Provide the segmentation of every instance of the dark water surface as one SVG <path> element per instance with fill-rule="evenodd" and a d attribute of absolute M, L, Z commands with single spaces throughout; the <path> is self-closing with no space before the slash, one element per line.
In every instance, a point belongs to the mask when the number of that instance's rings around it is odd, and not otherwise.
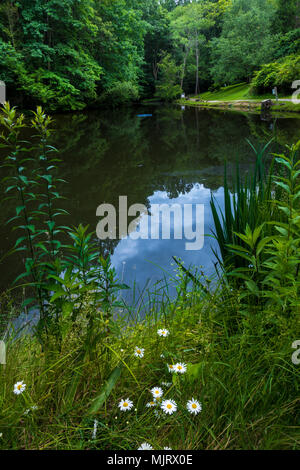
<path fill-rule="evenodd" d="M 300 119 L 285 118 L 262 121 L 259 116 L 175 107 L 146 107 L 129 109 L 92 111 L 84 113 L 54 116 L 53 144 L 61 151 L 61 176 L 69 182 L 61 190 L 67 199 L 62 206 L 70 212 L 69 219 L 61 221 L 69 225 L 90 224 L 90 230 L 95 232 L 97 223 L 96 210 L 101 203 L 109 203 L 118 208 L 119 196 L 128 196 L 128 205 L 139 203 L 146 205 L 149 210 L 152 204 L 205 204 L 205 234 L 211 233 L 213 223 L 209 202 L 212 191 L 222 208 L 223 202 L 223 171 L 225 159 L 229 164 L 229 176 L 233 175 L 237 158 L 244 173 L 253 163 L 253 153 L 245 139 L 249 139 L 257 146 L 275 138 L 271 149 L 277 152 L 286 144 L 290 144 L 300 139 Z M 174 240 L 171 233 L 171 240 L 132 239 L 128 237 L 121 240 L 104 242 L 105 248 L 112 251 L 112 261 L 120 278 L 131 286 L 135 282 L 141 290 L 146 283 L 151 285 L 165 273 L 174 272 L 171 264 L 173 255 L 183 258 L 186 266 L 190 264 L 202 265 L 208 276 L 214 272 L 214 257 L 210 248 L 216 248 L 215 240 L 206 237 L 203 249 L 196 251 L 187 251 L 185 247 L 186 239 Z M 11 248 L 17 235 L 4 225 L 6 220 L 14 215 L 14 208 L 11 202 L 1 208 L 1 255 Z M 16 256 L 8 259 L 1 265 L 0 288 L 5 289 L 22 270 L 22 260 Z M 137 114 L 152 114 L 152 117 L 140 118 Z"/>

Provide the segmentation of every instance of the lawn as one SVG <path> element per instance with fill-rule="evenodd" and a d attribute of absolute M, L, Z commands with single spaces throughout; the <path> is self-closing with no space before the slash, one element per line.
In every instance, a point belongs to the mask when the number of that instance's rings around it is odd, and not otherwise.
<path fill-rule="evenodd" d="M 199 98 L 206 101 L 212 101 L 216 100 L 223 101 L 246 100 L 251 100 L 274 99 L 274 97 L 271 93 L 263 95 L 255 95 L 250 93 L 251 86 L 245 82 L 238 84 L 226 87 L 222 87 L 219 91 L 211 92 L 206 92 L 199 95 Z M 287 97 L 281 96 L 279 98 L 285 98 Z"/>

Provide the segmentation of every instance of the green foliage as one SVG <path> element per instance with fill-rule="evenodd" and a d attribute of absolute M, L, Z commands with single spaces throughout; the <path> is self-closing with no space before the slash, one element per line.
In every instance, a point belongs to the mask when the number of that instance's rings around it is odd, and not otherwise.
<path fill-rule="evenodd" d="M 217 255 L 218 260 L 227 273 L 233 265 L 236 268 L 242 268 L 249 263 L 248 257 L 242 256 L 238 257 L 232 251 L 232 246 L 239 247 L 240 253 L 244 251 L 244 247 L 243 240 L 236 233 L 247 233 L 251 239 L 250 245 L 255 249 L 257 234 L 253 235 L 255 240 L 252 239 L 252 231 L 264 223 L 266 213 L 270 218 L 273 211 L 270 203 L 271 195 L 271 190 L 270 177 L 267 176 L 265 170 L 265 153 L 268 147 L 268 143 L 264 148 L 257 150 L 252 147 L 256 155 L 255 169 L 252 175 L 246 176 L 244 181 L 240 178 L 239 165 L 237 162 L 236 174 L 234 182 L 233 193 L 231 193 L 228 183 L 226 165 L 224 175 L 224 213 L 218 208 L 213 196 L 211 199 L 211 207 L 215 225 L 215 230 L 214 234 L 218 242 L 221 258 Z"/>
<path fill-rule="evenodd" d="M 176 66 L 174 59 L 171 58 L 170 54 L 165 54 L 165 55 L 158 65 L 160 73 L 160 77 L 158 83 L 156 87 L 156 91 L 155 96 L 165 101 L 170 101 L 174 100 L 179 97 L 182 92 L 180 85 L 178 84 L 180 71 L 180 68 Z"/>
<path fill-rule="evenodd" d="M 263 66 L 261 70 L 255 73 L 254 77 L 251 83 L 252 88 L 256 92 L 262 93 L 267 90 L 270 91 L 272 87 L 277 86 L 280 92 L 284 92 L 291 93 L 291 86 L 294 80 L 298 80 L 300 73 L 300 57 L 296 53 L 295 55 L 291 55 L 277 62 L 270 63 Z"/>
<path fill-rule="evenodd" d="M 124 105 L 138 100 L 139 96 L 139 91 L 137 86 L 130 82 L 119 82 L 112 86 L 99 97 L 98 103 L 115 106 L 120 105 Z"/>
<path fill-rule="evenodd" d="M 297 28 L 297 24 L 299 27 L 298 19 L 299 9 L 299 5 L 298 0 L 277 0 L 277 6 L 276 13 L 274 19 L 273 27 L 276 32 L 283 34 L 287 33 Z"/>
<path fill-rule="evenodd" d="M 277 174 L 271 174 L 273 191 L 270 195 L 271 203 L 275 211 L 266 213 L 264 224 L 271 228 L 270 236 L 265 237 L 261 227 L 256 226 L 253 233 L 248 225 L 244 236 L 241 232 L 236 234 L 244 243 L 244 248 L 232 246 L 228 247 L 236 255 L 247 260 L 247 264 L 243 269 L 234 270 L 232 274 L 245 280 L 247 291 L 242 297 L 249 297 L 254 296 L 256 301 L 262 306 L 272 307 L 274 304 L 284 312 L 290 314 L 299 307 L 299 289 L 300 285 L 299 276 L 300 261 L 299 256 L 300 230 L 300 214 L 299 201 L 300 193 L 299 176 L 300 172 L 299 168 L 300 162 L 297 158 L 297 145 L 288 148 L 289 156 L 283 155 L 275 155 L 275 160 L 282 170 Z"/>
<path fill-rule="evenodd" d="M 211 74 L 215 84 L 233 83 L 247 79 L 249 80 L 253 73 L 258 67 L 272 59 L 275 50 L 274 37 L 271 29 L 274 13 L 274 9 L 271 3 L 267 0 L 254 0 L 250 2 L 246 0 L 237 0 L 232 3 L 231 8 L 225 13 L 223 26 L 221 36 L 212 40 L 211 43 L 213 65 L 211 69 Z"/>
<path fill-rule="evenodd" d="M 92 234 L 87 232 L 88 228 L 81 225 L 72 229 L 57 224 L 57 218 L 67 212 L 56 205 L 61 198 L 56 186 L 65 181 L 56 176 L 58 159 L 56 149 L 48 143 L 51 132 L 50 128 L 51 120 L 39 106 L 31 121 L 31 126 L 36 134 L 32 137 L 38 141 L 32 147 L 29 142 L 21 140 L 20 133 L 26 126 L 24 115 L 18 115 L 15 108 L 6 103 L 2 111 L 1 122 L 5 130 L 1 137 L 3 147 L 9 149 L 3 165 L 12 172 L 3 179 L 6 197 L 4 201 L 11 199 L 20 201 L 16 207 L 16 215 L 8 221 L 14 225 L 14 229 L 21 232 L 12 252 L 23 251 L 25 271 L 16 278 L 15 283 L 27 281 L 21 286 L 27 288 L 29 293 L 22 307 L 37 306 L 41 315 L 35 332 L 43 347 L 49 346 L 49 337 L 54 336 L 59 346 L 70 331 L 80 309 L 86 302 L 94 307 L 89 317 L 86 342 L 86 349 L 91 352 L 99 336 L 94 331 L 95 322 L 106 322 L 106 332 L 110 327 L 112 309 L 120 305 L 117 301 L 117 292 L 128 287 L 118 282 L 115 271 L 111 266 L 110 259 L 100 256 L 98 244 L 91 241 Z M 62 240 L 67 235 L 71 243 L 63 244 Z"/>
<path fill-rule="evenodd" d="M 142 0 L 138 2 L 131 0 L 34 0 L 23 2 L 15 0 L 2 0 L 0 7 L 0 79 L 6 81 L 8 94 L 12 102 L 28 109 L 40 104 L 49 111 L 74 111 L 107 103 L 116 105 L 138 100 L 138 96 L 152 96 L 161 81 L 159 63 L 166 52 L 180 70 L 179 85 L 186 93 L 193 92 L 197 95 L 202 89 L 250 79 L 255 71 L 265 63 L 297 53 L 299 49 L 299 32 L 297 16 L 297 1 L 239 0 L 172 1 Z M 176 94 L 174 89 L 167 100 Z"/>
<path fill-rule="evenodd" d="M 257 312 L 255 305 L 250 305 L 247 311 L 242 311 L 236 292 L 221 287 L 211 296 L 176 308 L 172 304 L 160 306 L 161 310 L 149 311 L 143 321 L 126 325 L 118 318 L 118 333 L 109 335 L 97 343 L 94 356 L 87 360 L 80 356 L 85 340 L 86 308 L 82 308 L 78 319 L 69 335 L 64 338 L 59 352 L 54 350 L 47 354 L 42 353 L 36 339 L 28 336 L 10 339 L 7 344 L 7 364 L 0 374 L 0 401 L 3 405 L 0 421 L 1 449 L 59 449 L 135 450 L 145 441 L 158 450 L 167 446 L 174 450 L 299 449 L 299 367 L 291 362 L 292 344 L 299 335 L 299 327 L 295 313 L 288 318 L 275 308 Z M 159 385 L 164 391 L 163 399 L 171 398 L 178 404 L 177 411 L 170 416 L 163 413 L 157 400 L 156 406 L 148 408 L 146 404 L 152 399 L 150 389 Z M 202 403 L 202 412 L 195 416 L 190 414 L 185 406 L 192 397 Z M 171 374 L 166 366 L 181 361 L 188 365 L 185 374 Z M 128 397 L 133 403 L 133 409 L 125 412 L 118 410 L 119 401 Z M 27 389 L 20 396 L 13 395 L 14 382 L 24 380 Z M 75 391 L 75 399 L 70 400 L 69 390 L 74 377 L 79 378 Z M 145 349 L 144 358 L 136 358 L 133 351 L 137 345 Z M 167 338 L 157 336 L 157 329 L 167 327 L 170 333 Z M 154 318 L 165 317 L 167 323 Z"/>
<path fill-rule="evenodd" d="M 290 31 L 283 35 L 280 35 L 279 38 L 278 45 L 276 49 L 275 58 L 277 59 L 294 54 L 295 54 L 300 52 L 300 28 L 298 28 L 291 31 Z"/>

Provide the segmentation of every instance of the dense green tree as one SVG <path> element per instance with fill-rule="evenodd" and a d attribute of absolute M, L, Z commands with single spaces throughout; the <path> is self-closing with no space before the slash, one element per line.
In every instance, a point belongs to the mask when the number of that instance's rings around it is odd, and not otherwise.
<path fill-rule="evenodd" d="M 170 54 L 165 54 L 164 56 L 158 65 L 159 67 L 159 80 L 156 89 L 156 96 L 161 99 L 167 101 L 171 101 L 180 96 L 182 92 L 181 88 L 178 84 L 180 72 L 180 68 L 176 65 L 175 61 Z"/>
<path fill-rule="evenodd" d="M 134 85 L 138 83 L 141 77 L 144 58 L 144 39 L 147 29 L 147 23 L 143 20 L 141 8 L 136 7 L 136 2 L 132 0 L 96 0 L 95 5 L 97 15 L 95 19 L 98 30 L 95 43 L 96 49 L 96 57 L 103 70 L 101 89 L 104 90 L 112 86 L 115 86 L 117 82 L 130 82 Z"/>
<path fill-rule="evenodd" d="M 162 51 L 172 52 L 171 38 L 170 34 L 168 13 L 166 9 L 155 0 L 143 0 L 140 4 L 143 14 L 143 18 L 147 24 L 147 31 L 144 40 L 144 66 L 143 68 L 144 74 L 142 82 L 144 86 L 144 93 L 150 95 L 154 93 L 158 76 L 159 69 L 158 64 L 162 56 Z"/>
<path fill-rule="evenodd" d="M 277 10 L 275 14 L 273 25 L 274 31 L 285 34 L 300 26 L 300 0 L 277 0 Z"/>
<path fill-rule="evenodd" d="M 275 38 L 272 32 L 271 28 L 275 13 L 275 9 L 272 3 L 268 0 L 234 0 L 231 7 L 227 11 L 224 16 L 224 22 L 221 37 L 211 40 L 212 56 L 214 64 L 211 69 L 212 78 L 215 84 L 233 83 L 247 79 L 250 80 L 254 71 L 258 69 L 261 65 L 271 60 L 274 54 L 275 48 Z"/>
<path fill-rule="evenodd" d="M 199 70 L 201 57 L 204 55 L 207 48 L 209 36 L 209 30 L 215 25 L 218 18 L 228 6 L 229 2 L 226 0 L 220 0 L 217 2 L 211 1 L 189 2 L 182 6 L 178 6 L 175 10 L 170 13 L 171 22 L 170 26 L 174 43 L 174 48 L 178 58 L 182 65 L 181 86 L 183 89 L 184 80 L 186 75 L 188 60 L 194 57 L 192 69 L 194 73 L 195 81 L 194 79 L 195 87 L 194 85 L 195 94 L 199 94 Z"/>

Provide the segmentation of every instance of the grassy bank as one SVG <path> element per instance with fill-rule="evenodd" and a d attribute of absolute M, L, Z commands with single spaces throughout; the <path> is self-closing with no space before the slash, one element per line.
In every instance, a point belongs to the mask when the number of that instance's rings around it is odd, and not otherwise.
<path fill-rule="evenodd" d="M 136 449 L 145 441 L 155 449 L 171 448 L 176 449 L 300 449 L 299 394 L 299 368 L 291 363 L 291 345 L 299 333 L 296 329 L 297 315 L 287 318 L 273 311 L 258 311 L 254 308 L 245 313 L 239 304 L 238 295 L 223 290 L 200 300 L 183 300 L 162 312 L 164 321 L 155 320 L 152 312 L 142 321 L 126 327 L 120 319 L 114 325 L 114 329 L 99 342 L 93 354 L 82 355 L 84 343 L 87 312 L 83 309 L 80 318 L 62 344 L 60 351 L 49 349 L 43 353 L 36 338 L 26 336 L 9 343 L 7 353 L 7 365 L 1 368 L 1 393 L 0 445 L 2 449 Z M 173 399 L 178 409 L 171 415 L 164 413 L 159 404 L 164 399 Z M 193 416 L 185 407 L 192 398 L 202 404 L 202 412 Z M 152 400 L 152 387 L 162 387 L 163 397 L 152 407 L 146 407 Z M 179 363 L 188 365 L 184 374 L 169 372 L 167 364 Z M 118 408 L 119 400 L 128 398 L 133 402 L 132 410 L 122 411 Z M 14 384 L 23 380 L 27 389 L 20 395 L 13 394 Z M 134 355 L 136 345 L 144 350 L 144 356 L 140 358 Z M 169 335 L 164 337 L 157 334 L 159 328 L 168 328 Z"/>
<path fill-rule="evenodd" d="M 217 91 L 213 92 L 206 92 L 196 96 L 192 96 L 186 99 L 179 100 L 179 104 L 183 105 L 208 108 L 216 108 L 232 110 L 239 110 L 256 113 L 261 111 L 261 103 L 263 100 L 270 99 L 274 102 L 271 111 L 273 113 L 299 113 L 300 109 L 300 105 L 296 105 L 289 101 L 285 102 L 279 102 L 277 105 L 273 94 L 256 95 L 252 93 L 250 84 L 242 83 L 240 84 L 224 87 Z M 290 100 L 292 96 L 288 97 L 283 95 L 279 95 L 279 100 Z"/>

